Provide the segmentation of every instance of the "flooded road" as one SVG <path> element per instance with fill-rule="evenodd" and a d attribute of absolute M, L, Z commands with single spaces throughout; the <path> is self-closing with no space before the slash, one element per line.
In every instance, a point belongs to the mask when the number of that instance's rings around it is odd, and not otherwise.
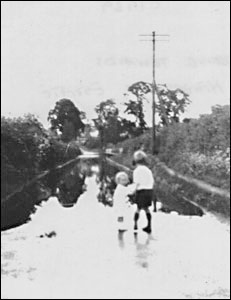
<path fill-rule="evenodd" d="M 54 197 L 43 203 L 32 217 L 32 221 L 19 227 L 2 232 L 2 240 L 1 253 L 2 258 L 1 273 L 2 286 L 1 299 L 63 299 L 90 299 L 143 299 L 229 299 L 230 263 L 230 232 L 229 225 L 218 222 L 216 218 L 210 215 L 199 217 L 180 216 L 174 213 L 166 214 L 159 212 L 153 214 L 153 233 L 149 235 L 141 231 L 134 235 L 132 228 L 133 207 L 130 211 L 130 223 L 129 230 L 123 234 L 118 234 L 116 226 L 116 220 L 113 208 L 102 206 L 96 199 L 98 188 L 94 177 L 87 178 L 87 191 L 81 195 L 76 205 L 68 208 L 62 207 Z M 139 223 L 141 229 L 145 224 L 145 218 L 142 214 Z"/>

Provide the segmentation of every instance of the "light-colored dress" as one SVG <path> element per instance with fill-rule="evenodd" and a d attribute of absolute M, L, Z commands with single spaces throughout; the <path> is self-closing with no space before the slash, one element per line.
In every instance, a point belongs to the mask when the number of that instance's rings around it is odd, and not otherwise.
<path fill-rule="evenodd" d="M 130 204 L 128 195 L 132 194 L 134 191 L 134 185 L 124 186 L 120 184 L 118 184 L 114 192 L 113 199 L 113 205 L 116 217 L 117 222 L 117 226 L 119 230 L 126 230 L 128 229 L 129 219 L 129 212 L 131 215 L 130 208 L 131 204 Z"/>

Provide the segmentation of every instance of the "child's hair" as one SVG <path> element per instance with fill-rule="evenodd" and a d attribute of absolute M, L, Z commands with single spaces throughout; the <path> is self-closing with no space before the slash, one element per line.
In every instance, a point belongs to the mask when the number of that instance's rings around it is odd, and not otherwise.
<path fill-rule="evenodd" d="M 135 152 L 133 156 L 133 162 L 136 164 L 146 164 L 148 163 L 147 159 L 147 155 L 141 150 L 139 150 Z"/>
<path fill-rule="evenodd" d="M 122 172 L 118 172 L 115 177 L 115 180 L 116 184 L 119 184 L 121 180 L 122 179 L 126 180 L 128 184 L 129 182 L 129 178 L 127 174 L 128 173 Z"/>

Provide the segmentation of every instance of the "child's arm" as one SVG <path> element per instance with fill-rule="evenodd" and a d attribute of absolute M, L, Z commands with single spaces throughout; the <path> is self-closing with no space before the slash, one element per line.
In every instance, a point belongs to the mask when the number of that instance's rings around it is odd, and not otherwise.
<path fill-rule="evenodd" d="M 131 185 L 130 183 L 127 187 L 127 191 L 128 195 L 134 195 L 136 191 L 137 187 L 137 184 L 133 183 Z"/>

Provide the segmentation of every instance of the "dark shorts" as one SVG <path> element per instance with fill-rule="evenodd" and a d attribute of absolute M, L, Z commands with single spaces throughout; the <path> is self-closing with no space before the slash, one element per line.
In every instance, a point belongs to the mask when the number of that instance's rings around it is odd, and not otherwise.
<path fill-rule="evenodd" d="M 145 209 L 152 205 L 153 191 L 154 190 L 140 190 L 136 192 L 136 199 L 135 203 L 137 204 L 138 209 Z"/>

